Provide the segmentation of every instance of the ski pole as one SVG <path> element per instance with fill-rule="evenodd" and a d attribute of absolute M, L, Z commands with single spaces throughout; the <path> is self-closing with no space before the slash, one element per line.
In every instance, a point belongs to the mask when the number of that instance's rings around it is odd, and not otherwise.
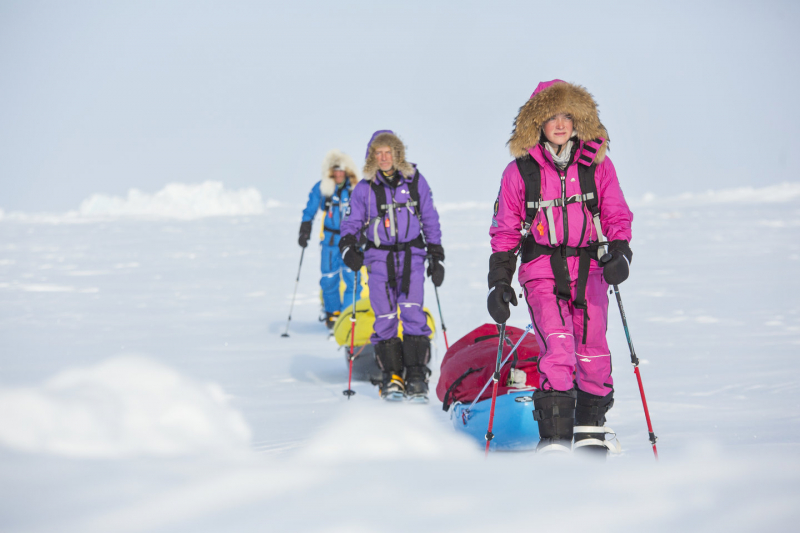
<path fill-rule="evenodd" d="M 502 354 L 503 345 L 505 341 L 505 333 L 506 325 L 505 322 L 500 325 L 500 335 L 497 354 L 495 371 L 492 377 L 493 385 L 492 400 L 490 409 L 490 413 L 487 432 L 485 436 L 486 442 L 485 457 L 488 457 L 490 443 L 494 436 L 492 432 L 493 425 L 493 421 L 496 399 L 498 386 L 500 378 L 500 373 Z"/>
<path fill-rule="evenodd" d="M 443 318 L 440 301 L 438 293 L 438 288 L 435 284 L 434 287 L 440 318 L 444 338 L 446 347 L 449 351 L 449 345 L 446 333 L 446 327 Z"/>
<path fill-rule="evenodd" d="M 354 338 L 356 322 L 356 295 L 358 288 L 358 273 L 354 271 L 354 277 L 353 298 L 352 311 L 350 319 L 351 323 L 351 336 L 349 366 L 348 389 L 342 392 L 348 399 L 356 393 L 351 387 L 352 374 L 354 355 Z"/>
<path fill-rule="evenodd" d="M 515 352 L 525 337 L 532 329 L 532 325 L 530 323 L 526 328 L 521 337 L 513 347 L 509 354 L 505 357 L 501 363 L 501 368 L 504 366 Z M 490 378 L 485 384 L 481 390 L 469 406 L 469 407 L 464 410 L 468 413 L 473 408 L 483 394 L 491 382 L 492 384 L 492 378 Z"/>
<path fill-rule="evenodd" d="M 636 376 L 639 389 L 642 401 L 649 434 L 649 439 L 652 445 L 654 455 L 656 460 L 658 460 L 658 454 L 656 444 L 657 438 L 653 430 L 648 407 L 646 400 L 645 394 L 639 369 L 639 360 L 635 352 L 630 335 L 625 313 L 619 290 L 618 285 L 613 285 L 613 289 L 616 297 L 625 333 L 631 356 L 631 362 L 634 368 L 634 372 Z"/>
<path fill-rule="evenodd" d="M 639 360 L 635 352 L 629 330 L 626 317 L 618 286 L 616 283 L 613 288 L 618 305 L 625 334 L 631 356 L 631 360 L 639 389 L 649 434 L 649 439 L 652 445 L 654 455 L 656 460 L 658 460 L 658 454 L 656 444 L 657 438 L 653 430 L 639 368 Z M 613 258 L 608 252 L 608 247 L 604 246 L 606 253 L 599 259 L 602 266 Z"/>
<path fill-rule="evenodd" d="M 285 332 L 280 337 L 289 337 L 288 331 L 292 312 L 298 287 L 301 269 L 305 250 L 305 246 L 302 250 L 296 280 L 294 291 L 290 307 L 289 317 L 288 318 Z"/>

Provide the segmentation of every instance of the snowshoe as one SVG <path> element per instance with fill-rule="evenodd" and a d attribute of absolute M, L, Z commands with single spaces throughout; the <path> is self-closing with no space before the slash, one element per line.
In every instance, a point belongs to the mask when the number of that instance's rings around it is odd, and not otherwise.
<path fill-rule="evenodd" d="M 605 459 L 608 453 L 615 454 L 621 453 L 621 445 L 614 430 L 604 426 L 600 427 L 596 426 L 574 426 L 574 432 L 575 442 L 573 445 L 573 450 L 576 455 L 581 455 L 594 458 L 601 460 Z"/>
<path fill-rule="evenodd" d="M 411 394 L 407 392 L 406 395 L 407 400 L 411 403 L 427 404 L 429 400 L 427 392 L 421 393 L 417 393 Z"/>
<path fill-rule="evenodd" d="M 613 391 L 609 392 L 606 396 L 598 396 L 577 389 L 576 417 L 575 421 L 573 450 L 582 455 L 590 456 L 600 459 L 604 459 L 610 451 L 616 451 L 614 443 L 605 439 L 606 434 L 611 434 L 613 440 L 615 438 L 614 431 L 604 427 L 606 420 L 605 415 L 614 404 Z"/>
<path fill-rule="evenodd" d="M 539 442 L 536 448 L 536 454 L 567 454 L 571 453 L 571 441 L 548 438 L 542 438 Z"/>
<path fill-rule="evenodd" d="M 421 366 L 406 368 L 406 379 L 405 386 L 406 398 L 413 403 L 428 403 L 428 388 L 427 377 L 430 371 L 427 367 Z"/>
<path fill-rule="evenodd" d="M 379 390 L 381 398 L 388 401 L 403 401 L 405 394 L 405 385 L 402 377 L 397 374 L 391 374 L 387 373 L 384 376 L 381 384 Z"/>

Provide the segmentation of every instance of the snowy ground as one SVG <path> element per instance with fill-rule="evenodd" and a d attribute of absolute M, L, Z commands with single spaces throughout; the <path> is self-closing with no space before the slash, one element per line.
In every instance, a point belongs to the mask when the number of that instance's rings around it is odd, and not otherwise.
<path fill-rule="evenodd" d="M 517 454 L 497 454 L 485 462 L 480 448 L 456 435 L 440 405 L 384 405 L 370 385 L 356 384 L 357 395 L 348 402 L 341 394 L 347 379 L 344 358 L 318 322 L 318 249 L 308 247 L 289 339 L 282 338 L 300 252 L 295 242 L 300 208 L 266 205 L 250 190 L 240 211 L 234 194 L 221 210 L 182 210 L 188 220 L 168 219 L 147 198 L 97 199 L 69 216 L 0 215 L 0 528 L 3 532 L 214 531 L 469 531 L 601 527 L 621 531 L 645 528 L 649 531 L 748 531 L 798 527 L 800 488 L 800 277 L 800 185 L 635 202 L 633 275 L 621 288 L 659 443 L 660 463 L 654 462 L 619 317 L 612 308 L 609 334 L 614 358 L 617 402 L 608 419 L 623 444 L 623 454 L 600 465 Z M 441 207 L 448 272 L 440 295 L 451 342 L 488 319 L 484 306 L 490 203 Z M 510 322 L 523 327 L 528 321 L 523 308 L 516 308 Z M 220 212 L 260 214 L 191 218 Z M 440 336 L 437 365 L 445 348 Z M 436 308 L 429 289 L 428 307 Z"/>

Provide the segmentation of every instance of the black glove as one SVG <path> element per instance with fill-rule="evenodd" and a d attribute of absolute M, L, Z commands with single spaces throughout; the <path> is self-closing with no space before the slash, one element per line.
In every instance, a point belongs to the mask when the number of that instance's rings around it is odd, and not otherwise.
<path fill-rule="evenodd" d="M 489 313 L 494 321 L 499 324 L 505 323 L 510 316 L 509 302 L 515 306 L 518 304 L 515 292 L 511 286 L 502 282 L 494 286 L 489 292 L 487 300 L 487 305 Z"/>
<path fill-rule="evenodd" d="M 439 287 L 443 282 L 445 271 L 444 259 L 445 257 L 443 248 L 441 245 L 433 244 L 427 244 L 428 263 L 427 274 L 432 280 L 435 287 Z"/>
<path fill-rule="evenodd" d="M 511 252 L 498 252 L 492 254 L 490 258 L 490 268 L 488 278 L 488 283 L 490 290 L 487 300 L 488 311 L 496 323 L 505 323 L 510 316 L 509 302 L 517 306 L 517 297 L 510 284 L 516 269 L 516 256 Z"/>
<path fill-rule="evenodd" d="M 345 265 L 355 272 L 360 270 L 363 264 L 364 255 L 357 249 L 357 240 L 355 235 L 344 235 L 339 242 L 339 249 Z"/>
<path fill-rule="evenodd" d="M 608 246 L 608 253 L 601 257 L 600 262 L 603 267 L 603 276 L 606 282 L 610 285 L 619 285 L 629 277 L 629 268 L 632 257 L 632 252 L 627 241 L 623 240 L 612 240 Z"/>
<path fill-rule="evenodd" d="M 305 221 L 301 223 L 299 234 L 298 243 L 303 248 L 307 247 L 307 244 L 311 234 L 312 228 L 312 221 Z"/>

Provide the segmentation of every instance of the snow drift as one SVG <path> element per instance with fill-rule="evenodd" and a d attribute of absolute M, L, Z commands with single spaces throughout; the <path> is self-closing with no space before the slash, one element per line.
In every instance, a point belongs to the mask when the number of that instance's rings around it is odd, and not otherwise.
<path fill-rule="evenodd" d="M 417 459 L 432 460 L 450 458 L 468 459 L 474 456 L 474 446 L 466 439 L 438 423 L 426 409 L 410 409 L 405 405 L 387 405 L 372 403 L 368 404 L 351 402 L 346 413 L 322 430 L 303 452 L 303 458 L 331 464 L 370 461 Z"/>
<path fill-rule="evenodd" d="M 185 184 L 175 183 L 166 185 L 163 189 L 153 194 L 148 194 L 132 188 L 124 198 L 95 193 L 82 202 L 78 212 L 80 216 L 148 217 L 189 219 L 210 216 L 255 215 L 263 214 L 267 206 L 262 200 L 260 192 L 254 188 L 248 188 L 237 190 L 226 190 L 221 182 L 207 181 L 200 184 Z"/>
<path fill-rule="evenodd" d="M 645 206 L 653 204 L 663 205 L 668 204 L 678 206 L 686 206 L 740 203 L 759 204 L 784 203 L 797 200 L 800 196 L 800 183 L 785 182 L 778 184 L 758 188 L 750 186 L 731 189 L 709 190 L 701 193 L 687 192 L 676 196 L 666 197 L 658 197 L 651 193 L 646 194 L 642 199 L 630 202 L 632 206 Z"/>
<path fill-rule="evenodd" d="M 241 414 L 227 405 L 226 397 L 219 385 L 198 383 L 155 361 L 135 356 L 117 356 L 92 367 L 65 370 L 36 388 L 0 388 L 0 444 L 16 450 L 85 458 L 118 458 L 142 455 L 171 456 L 205 452 L 247 449 L 250 439 L 250 431 Z"/>

